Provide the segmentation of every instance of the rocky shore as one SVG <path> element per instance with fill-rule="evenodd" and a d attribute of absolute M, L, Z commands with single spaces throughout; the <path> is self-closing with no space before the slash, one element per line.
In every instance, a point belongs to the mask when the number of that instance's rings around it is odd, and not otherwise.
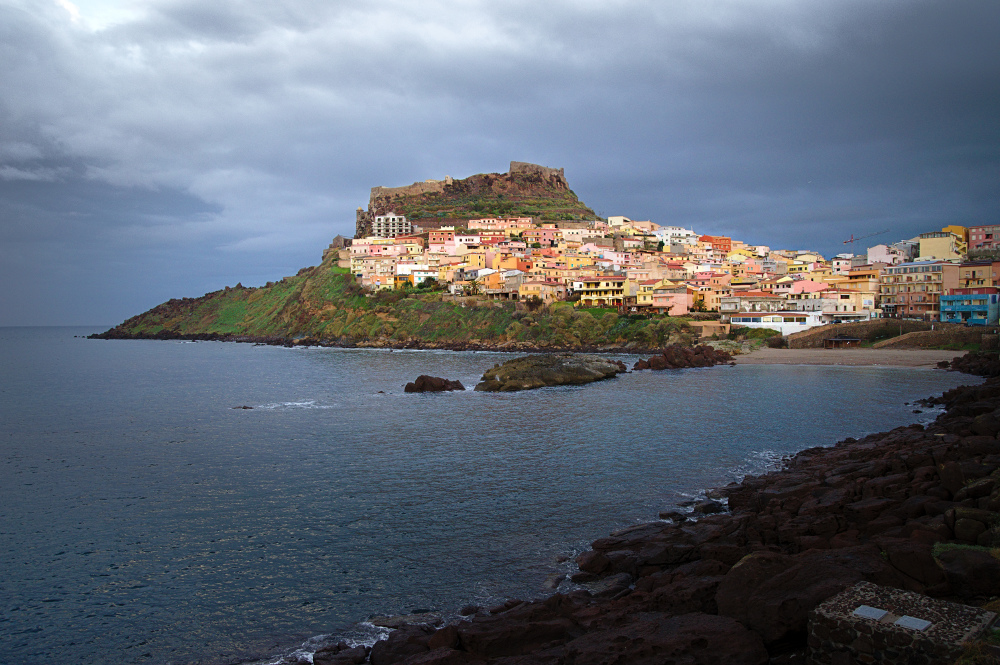
<path fill-rule="evenodd" d="M 995 603 L 1000 589 L 1000 465 L 1000 363 L 993 357 L 970 356 L 954 361 L 951 367 L 990 376 L 984 384 L 953 389 L 930 401 L 947 409 L 928 427 L 917 424 L 826 447 L 807 448 L 787 461 L 783 469 L 722 488 L 728 511 L 691 520 L 677 514 L 674 519 L 633 526 L 596 541 L 576 560 L 580 570 L 572 579 L 585 588 L 533 601 L 514 600 L 490 609 L 468 608 L 468 618 L 436 627 L 415 622 L 403 625 L 368 650 L 335 644 L 314 654 L 315 665 L 370 662 L 374 665 L 450 665 L 484 663 L 499 665 L 586 665 L 604 663 L 790 664 L 807 662 L 807 619 L 816 605 L 861 580 L 972 605 Z"/>
<path fill-rule="evenodd" d="M 732 357 L 728 352 L 715 349 L 710 346 L 704 345 L 689 347 L 675 344 L 667 347 L 659 354 L 653 356 L 647 360 L 639 360 L 633 365 L 633 370 L 658 370 L 697 367 L 709 367 L 719 364 L 725 364 L 732 361 Z"/>
<path fill-rule="evenodd" d="M 509 392 L 534 389 L 543 387 L 569 385 L 580 385 L 611 378 L 628 370 L 624 363 L 589 355 L 577 354 L 546 354 L 516 358 L 494 366 L 483 374 L 481 382 L 474 387 L 477 392 Z"/>
<path fill-rule="evenodd" d="M 403 342 L 386 338 L 380 338 L 359 342 L 345 338 L 333 340 L 310 337 L 300 337 L 292 338 L 276 336 L 241 335 L 214 333 L 183 334 L 166 330 L 151 334 L 147 333 L 128 334 L 114 328 L 105 332 L 88 335 L 87 339 L 120 340 L 202 341 L 245 343 L 273 346 L 291 347 L 363 348 L 401 350 L 430 350 L 475 351 L 519 353 L 609 353 L 654 354 L 662 353 L 662 347 L 650 347 L 631 344 L 610 344 L 597 346 L 584 344 L 570 346 L 539 344 L 531 342 L 502 342 L 496 343 L 474 342 L 443 342 L 410 340 Z"/>

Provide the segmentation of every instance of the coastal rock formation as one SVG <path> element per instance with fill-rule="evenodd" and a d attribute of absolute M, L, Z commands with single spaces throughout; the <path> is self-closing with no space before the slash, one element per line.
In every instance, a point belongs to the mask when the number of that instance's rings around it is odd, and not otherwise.
<path fill-rule="evenodd" d="M 613 377 L 628 370 L 622 362 L 609 360 L 589 355 L 559 354 L 543 354 L 512 359 L 485 372 L 480 383 L 475 386 L 475 391 L 498 392 L 505 392 L 525 390 L 549 386 L 584 384 Z"/>
<path fill-rule="evenodd" d="M 1000 356 L 995 352 L 991 353 L 985 352 L 971 352 L 953 359 L 950 363 L 943 361 L 937 366 L 942 369 L 948 369 L 980 376 L 991 377 L 1000 376 Z"/>
<path fill-rule="evenodd" d="M 809 612 L 826 599 L 861 580 L 979 606 L 1000 594 L 1000 442 L 984 417 L 1000 411 L 1000 377 L 978 386 L 956 388 L 931 401 L 948 409 L 930 426 L 915 425 L 802 451 L 787 461 L 783 469 L 724 487 L 730 512 L 696 519 L 634 525 L 598 540 L 576 559 L 580 572 L 572 577 L 585 588 L 528 602 L 514 600 L 431 631 L 424 626 L 390 637 L 397 659 L 378 660 L 387 665 L 474 663 L 533 665 L 620 663 L 806 663 L 806 628 Z"/>
<path fill-rule="evenodd" d="M 426 375 L 421 375 L 413 382 L 407 383 L 404 388 L 404 392 L 409 393 L 437 392 L 452 391 L 465 391 L 464 385 L 459 380 L 452 380 Z"/>
<path fill-rule="evenodd" d="M 724 364 L 732 361 L 732 356 L 725 351 L 715 349 L 707 345 L 701 345 L 694 347 L 684 346 L 675 344 L 665 348 L 661 354 L 652 357 L 648 360 L 639 360 L 633 365 L 633 370 L 643 370 L 647 369 L 658 370 L 697 367 L 709 367 L 719 364 Z"/>

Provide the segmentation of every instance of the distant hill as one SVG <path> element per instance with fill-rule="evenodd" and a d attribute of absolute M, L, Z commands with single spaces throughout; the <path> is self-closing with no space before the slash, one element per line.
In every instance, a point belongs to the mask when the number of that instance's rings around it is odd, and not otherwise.
<path fill-rule="evenodd" d="M 576 221 L 597 219 L 596 213 L 582 202 L 570 188 L 562 170 L 521 162 L 511 162 L 509 171 L 505 173 L 477 174 L 464 179 L 429 180 L 402 187 L 372 187 L 368 210 L 358 209 L 356 237 L 369 236 L 373 217 L 391 212 L 406 216 L 411 222 L 427 227 L 436 227 L 443 223 L 459 224 L 470 219 L 500 216 L 532 217 L 540 221 Z"/>

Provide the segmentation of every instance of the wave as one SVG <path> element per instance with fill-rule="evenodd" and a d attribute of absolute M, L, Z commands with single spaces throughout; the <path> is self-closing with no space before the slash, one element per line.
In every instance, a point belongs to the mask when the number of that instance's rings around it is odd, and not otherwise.
<path fill-rule="evenodd" d="M 334 408 L 335 405 L 320 404 L 315 400 L 307 400 L 305 401 L 300 401 L 278 402 L 260 405 L 253 408 L 267 410 L 289 410 L 312 409 L 327 409 Z"/>

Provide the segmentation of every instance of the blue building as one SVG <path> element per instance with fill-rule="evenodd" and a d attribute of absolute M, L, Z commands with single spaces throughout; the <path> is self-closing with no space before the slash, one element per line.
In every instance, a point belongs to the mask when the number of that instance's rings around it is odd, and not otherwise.
<path fill-rule="evenodd" d="M 940 318 L 941 322 L 962 323 L 969 325 L 997 325 L 1000 321 L 1000 290 L 996 287 L 979 287 L 975 288 L 954 289 L 950 290 L 948 295 L 942 295 L 940 301 Z"/>

